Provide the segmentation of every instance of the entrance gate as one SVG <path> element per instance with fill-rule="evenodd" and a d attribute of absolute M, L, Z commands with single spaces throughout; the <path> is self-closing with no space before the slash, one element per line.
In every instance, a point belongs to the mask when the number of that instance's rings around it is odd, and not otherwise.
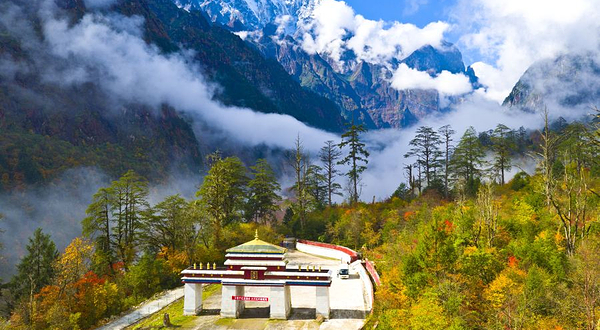
<path fill-rule="evenodd" d="M 182 281 L 184 285 L 184 315 L 196 315 L 202 308 L 202 284 L 222 284 L 221 317 L 239 318 L 245 307 L 245 287 L 250 286 L 270 287 L 269 297 L 265 297 L 270 305 L 270 319 L 287 319 L 291 311 L 291 305 L 290 286 L 314 286 L 316 291 L 316 315 L 328 319 L 330 314 L 329 291 L 332 275 L 331 271 L 309 266 L 292 269 L 288 267 L 286 257 L 287 249 L 259 240 L 257 233 L 254 240 L 226 250 L 226 259 L 223 267 L 197 265 L 182 271 Z"/>

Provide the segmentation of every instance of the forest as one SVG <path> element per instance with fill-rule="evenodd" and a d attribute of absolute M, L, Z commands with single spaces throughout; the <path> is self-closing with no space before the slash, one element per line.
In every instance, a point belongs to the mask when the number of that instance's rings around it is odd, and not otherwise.
<path fill-rule="evenodd" d="M 361 175 L 368 166 L 369 150 L 361 137 L 365 130 L 361 125 L 350 125 L 339 141 L 327 141 L 314 159 L 305 152 L 300 135 L 287 155 L 287 163 L 294 176 L 292 187 L 282 187 L 270 164 L 264 158 L 249 166 L 236 157 L 213 153 L 207 157 L 208 170 L 194 198 L 188 199 L 176 194 L 150 205 L 148 181 L 131 170 L 95 193 L 82 222 L 82 234 L 59 253 L 51 237 L 39 228 L 29 240 L 27 252 L 19 264 L 17 274 L 3 284 L 0 299 L 0 329 L 90 329 L 127 310 L 156 293 L 180 285 L 179 272 L 194 262 L 222 264 L 225 249 L 252 239 L 256 228 L 265 241 L 277 242 L 290 236 L 348 246 L 374 262 L 383 282 L 376 290 L 374 308 L 365 328 L 392 329 L 599 329 L 600 321 L 600 115 L 586 122 L 550 121 L 545 112 L 544 127 L 535 132 L 498 125 L 491 131 L 478 132 L 472 127 L 459 135 L 448 125 L 438 128 L 419 126 L 406 154 L 398 156 L 398 163 L 406 163 L 406 178 L 391 178 L 401 183 L 393 195 L 381 202 L 365 202 L 361 197 Z M 517 169 L 517 159 L 531 159 L 537 164 L 534 172 Z"/>

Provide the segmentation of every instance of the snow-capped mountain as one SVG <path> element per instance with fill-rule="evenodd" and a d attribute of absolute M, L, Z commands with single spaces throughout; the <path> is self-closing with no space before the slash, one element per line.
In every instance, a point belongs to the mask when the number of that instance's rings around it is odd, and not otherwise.
<path fill-rule="evenodd" d="M 421 72 L 434 79 L 443 72 L 468 79 L 475 90 L 479 85 L 471 68 L 465 68 L 460 51 L 453 45 L 442 40 L 445 27 L 441 24 L 435 23 L 420 29 L 414 26 L 397 22 L 371 21 L 357 14 L 343 2 L 329 2 L 321 0 L 173 0 L 179 7 L 189 11 L 200 10 L 214 23 L 223 25 L 260 51 L 266 57 L 276 59 L 287 72 L 304 87 L 336 103 L 342 116 L 348 121 L 357 120 L 371 129 L 392 127 L 399 128 L 411 125 L 429 114 L 445 110 L 449 104 L 461 100 L 460 95 L 440 95 L 436 88 L 417 86 L 413 88 L 395 88 L 393 81 L 400 79 L 394 76 L 400 65 Z M 339 13 L 342 18 L 332 18 L 332 13 Z"/>
<path fill-rule="evenodd" d="M 187 10 L 191 10 L 195 9 L 204 11 L 209 17 L 214 22 L 228 26 L 235 30 L 256 30 L 276 21 L 278 17 L 288 15 L 294 18 L 301 18 L 306 17 L 320 0 L 174 0 L 179 7 Z"/>

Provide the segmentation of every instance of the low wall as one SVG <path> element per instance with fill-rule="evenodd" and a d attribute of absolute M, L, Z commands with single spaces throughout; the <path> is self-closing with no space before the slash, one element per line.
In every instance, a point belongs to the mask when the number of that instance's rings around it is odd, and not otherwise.
<path fill-rule="evenodd" d="M 363 284 L 366 294 L 364 298 L 369 312 L 372 311 L 373 306 L 374 302 L 374 292 L 372 283 L 370 278 L 362 264 L 361 260 L 357 260 L 350 265 L 353 270 L 358 273 Z"/>
<path fill-rule="evenodd" d="M 298 240 L 296 244 L 296 248 L 298 251 L 334 259 L 340 260 L 349 264 L 351 269 L 358 274 L 363 284 L 365 291 L 365 301 L 368 311 L 371 311 L 374 303 L 374 296 L 373 285 L 368 273 L 364 267 L 358 257 L 358 253 L 346 247 L 330 244 L 304 240 Z"/>
<path fill-rule="evenodd" d="M 358 260 L 358 254 L 354 251 L 346 247 L 330 244 L 324 243 L 305 240 L 298 240 L 296 244 L 296 249 L 299 251 L 322 256 L 335 259 L 342 260 L 343 262 L 350 263 Z"/>
<path fill-rule="evenodd" d="M 375 268 L 373 263 L 370 260 L 366 259 L 365 260 L 365 267 L 372 279 L 376 286 L 380 286 L 381 285 L 381 281 L 379 276 Z"/>

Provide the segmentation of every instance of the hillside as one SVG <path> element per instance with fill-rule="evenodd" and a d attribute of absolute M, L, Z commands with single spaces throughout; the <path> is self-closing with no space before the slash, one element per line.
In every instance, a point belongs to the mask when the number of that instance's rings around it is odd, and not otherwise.
<path fill-rule="evenodd" d="M 545 60 L 534 63 L 523 75 L 503 102 L 503 106 L 522 108 L 529 111 L 539 111 L 546 107 L 562 109 L 566 117 L 576 117 L 582 113 L 589 112 L 589 107 L 600 103 L 600 65 L 596 59 L 596 55 L 592 53 L 585 54 L 571 54 L 563 55 L 553 59 Z"/>

